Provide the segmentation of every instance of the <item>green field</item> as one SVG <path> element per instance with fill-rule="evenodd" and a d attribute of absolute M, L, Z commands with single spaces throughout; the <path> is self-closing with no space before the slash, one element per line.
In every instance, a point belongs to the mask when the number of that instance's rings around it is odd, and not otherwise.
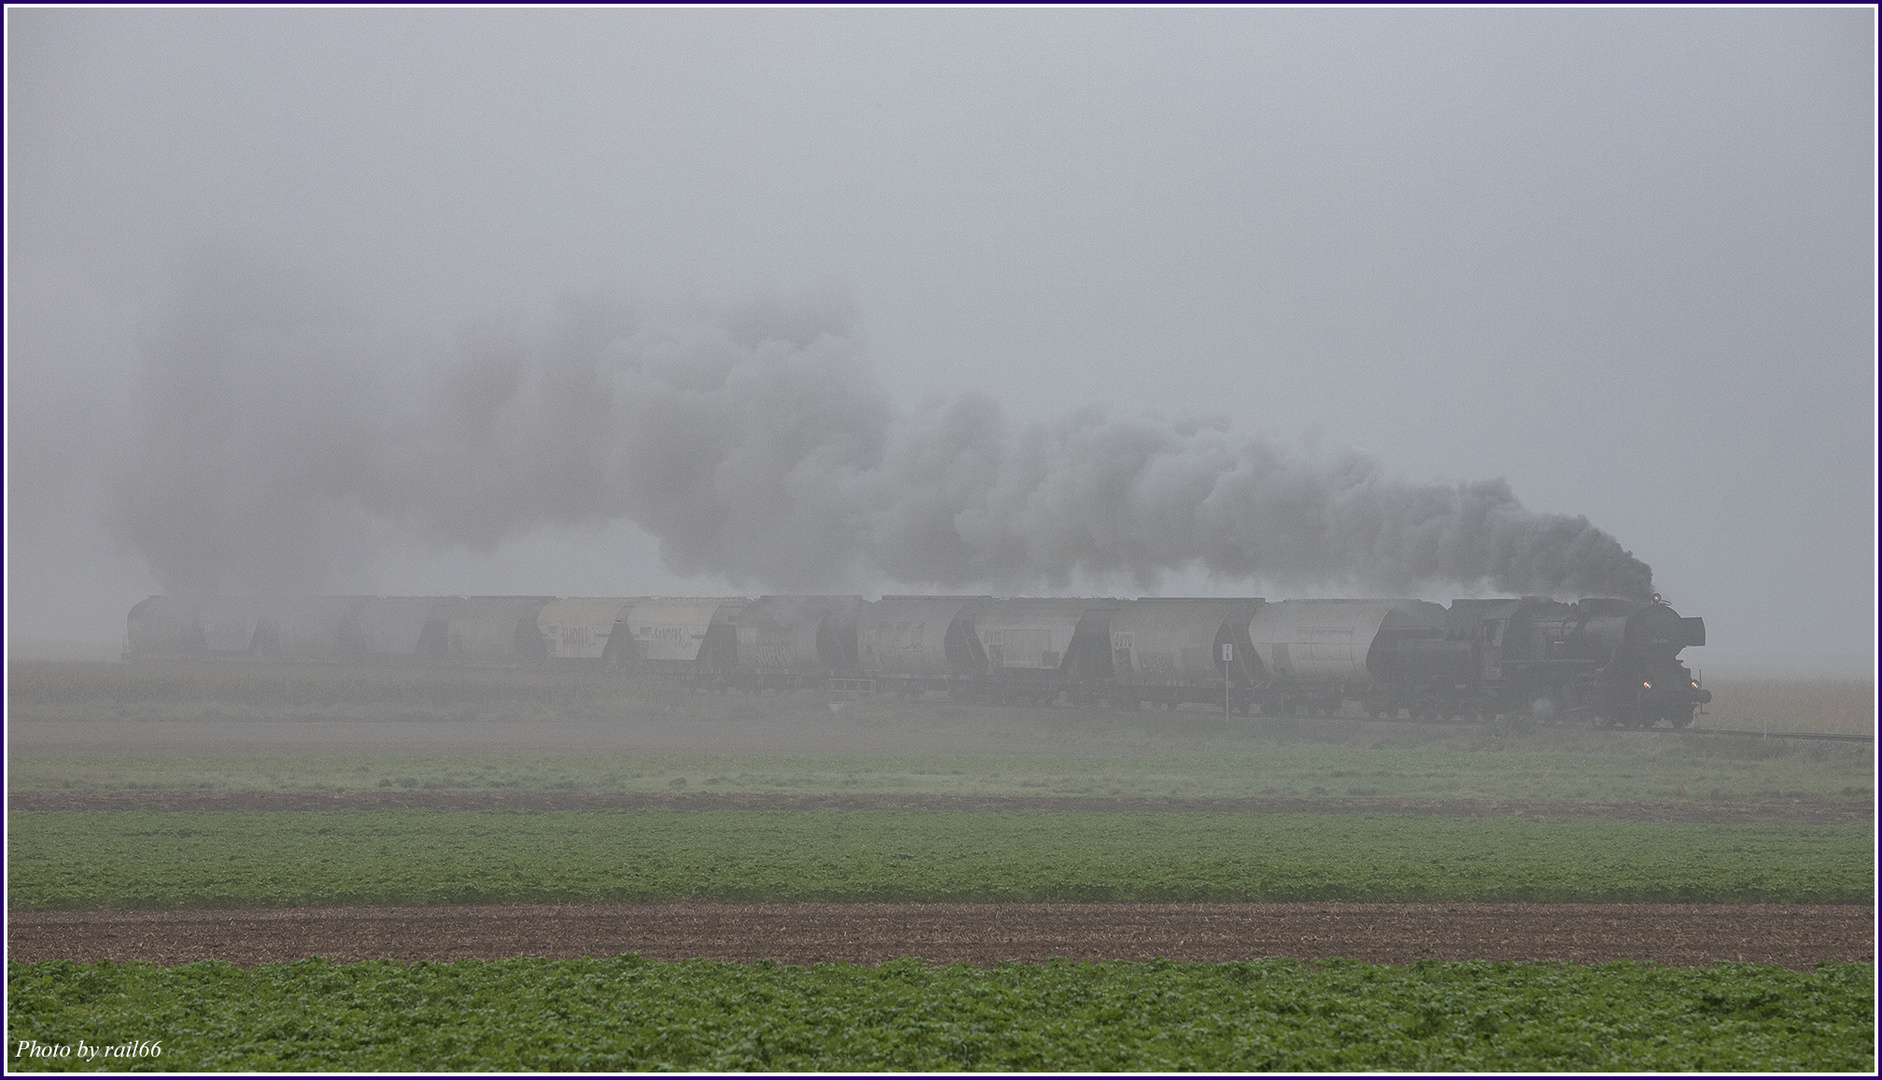
<path fill-rule="evenodd" d="M 1289 960 L 1209 964 L 1172 962 L 931 967 L 910 959 L 871 967 L 830 964 L 811 967 L 649 962 L 630 955 L 611 959 L 336 965 L 317 959 L 245 969 L 214 961 L 167 968 L 144 964 L 9 964 L 9 1069 L 137 1068 L 170 1071 L 753 1071 L 1533 1071 L 1874 1072 L 1874 965 L 1835 964 L 1807 973 L 1754 965 L 1671 968 L 1625 962 L 1585 967 L 1549 963 L 1429 962 L 1393 967 L 1329 959 L 1313 969 Z M 75 1049 L 154 1041 L 162 1054 L 135 1060 L 79 1060 Z M 66 1059 L 21 1056 L 19 1040 L 74 1049 Z"/>
<path fill-rule="evenodd" d="M 1175 754 L 788 755 L 784 754 L 451 754 L 96 757 L 65 755 L 17 759 L 10 776 L 13 791 L 129 792 L 150 790 L 231 792 L 513 791 L 591 793 L 816 793 L 985 796 L 1370 797 L 1621 802 L 1804 800 L 1834 802 L 1869 799 L 1874 786 L 1868 747 L 1588 733 L 1536 736 L 1533 748 L 1396 744 L 1426 731 L 1384 732 L 1359 745 L 1292 741 L 1264 749 Z"/>
<path fill-rule="evenodd" d="M 613 960 L 180 966 L 55 962 L 9 966 L 9 1067 L 164 1070 L 946 1070 L 1873 1071 L 1874 965 L 1825 965 L 1812 975 L 1769 967 L 1451 963 L 1014 964 L 987 971 L 900 961 L 873 967 L 664 963 Z M 30 663 L 9 668 L 9 789 L 14 792 L 674 793 L 1546 800 L 1739 806 L 1780 802 L 1865 811 L 1873 798 L 1873 747 L 1530 727 L 1379 724 L 1355 717 L 1214 719 L 1204 711 L 969 708 L 935 700 L 831 703 L 814 695 L 685 695 L 581 673 Z M 9 812 L 8 901 L 19 910 L 686 899 L 1739 901 L 1875 903 L 1872 826 L 1713 825 L 1559 817 L 1324 814 L 347 810 L 297 813 Z M 1873 732 L 1869 685 L 1718 685 L 1711 726 Z M 34 1058 L 19 1040 L 76 1048 L 160 1042 L 161 1058 Z"/>
<path fill-rule="evenodd" d="M 276 813 L 152 812 L 26 813 L 11 815 L 9 900 L 22 909 L 762 899 L 838 901 L 935 900 L 1250 900 L 1868 903 L 1874 898 L 1873 834 L 1870 826 L 1730 826 L 1579 819 L 1463 818 L 1373 815 L 723 811 L 452 812 L 401 810 Z"/>

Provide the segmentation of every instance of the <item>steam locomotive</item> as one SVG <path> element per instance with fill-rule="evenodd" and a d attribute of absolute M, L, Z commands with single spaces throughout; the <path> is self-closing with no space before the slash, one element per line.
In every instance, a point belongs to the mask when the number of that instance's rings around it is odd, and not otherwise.
<path fill-rule="evenodd" d="M 1450 606 L 1410 599 L 1147 598 L 1134 600 L 936 596 L 768 596 L 756 598 L 369 597 L 224 598 L 197 603 L 157 595 L 139 603 L 129 614 L 125 658 L 383 662 L 477 665 L 552 665 L 606 669 L 698 691 L 818 690 L 844 695 L 943 693 L 964 702 L 1171 708 L 1191 702 L 1262 715 L 1333 714 L 1354 705 L 1373 717 L 1481 719 L 1504 715 L 1627 727 L 1687 726 L 1710 695 L 1678 657 L 1685 647 L 1705 644 L 1703 619 L 1681 617 L 1656 594 L 1649 602 L 1596 598 L 1567 603 L 1541 597 L 1455 600 Z"/>

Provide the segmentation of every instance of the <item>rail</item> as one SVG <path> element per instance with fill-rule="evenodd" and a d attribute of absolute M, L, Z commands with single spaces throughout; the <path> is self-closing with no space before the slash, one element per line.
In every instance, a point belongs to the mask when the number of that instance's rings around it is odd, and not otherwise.
<path fill-rule="evenodd" d="M 1764 739 L 1786 739 L 1874 743 L 1875 735 L 1868 735 L 1804 732 L 1777 732 L 1719 729 L 1688 728 L 1680 730 L 1679 734 Z"/>
<path fill-rule="evenodd" d="M 1635 728 L 1618 727 L 1594 729 L 1615 733 L 1706 735 L 1735 738 L 1812 740 L 1820 741 L 1875 743 L 1875 735 L 1809 732 L 1789 732 L 1701 728 L 1670 729 L 1663 727 Z M 1456 725 L 1481 722 L 1455 720 L 1390 720 L 1377 722 L 1401 724 Z M 1576 725 L 1553 725 L 1559 729 Z"/>

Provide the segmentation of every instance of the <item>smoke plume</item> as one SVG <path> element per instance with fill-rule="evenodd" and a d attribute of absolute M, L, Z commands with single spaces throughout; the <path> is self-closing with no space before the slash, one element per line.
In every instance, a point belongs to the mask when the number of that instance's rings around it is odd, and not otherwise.
<path fill-rule="evenodd" d="M 547 320 L 496 320 L 464 330 L 451 347 L 395 346 L 393 336 L 259 276 L 224 271 L 198 279 L 150 341 L 133 454 L 114 485 L 112 526 L 176 594 L 330 588 L 357 577 L 380 546 L 397 537 L 484 549 L 538 529 L 626 518 L 658 538 L 669 569 L 777 591 L 841 588 L 886 578 L 914 587 L 1066 588 L 1073 580 L 1124 576 L 1148 590 L 1166 573 L 1200 566 L 1223 581 L 1252 579 L 1401 593 L 1438 585 L 1527 593 L 1643 597 L 1651 591 L 1651 570 L 1586 519 L 1528 512 L 1501 479 L 1460 485 L 1404 483 L 1367 456 L 1296 453 L 1215 423 L 1083 408 L 1044 423 L 1018 423 L 979 393 L 904 411 L 878 385 L 843 305 L 762 300 L 737 306 L 649 307 L 610 297 L 569 303 Z"/>

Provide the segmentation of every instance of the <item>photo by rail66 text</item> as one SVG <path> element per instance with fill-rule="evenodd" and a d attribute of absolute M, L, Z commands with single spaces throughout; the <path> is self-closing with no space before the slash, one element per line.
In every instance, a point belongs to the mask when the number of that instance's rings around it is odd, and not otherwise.
<path fill-rule="evenodd" d="M 60 1043 L 44 1043 L 29 1039 L 17 1041 L 11 1058 L 77 1058 L 81 1060 L 104 1058 L 130 1059 L 162 1056 L 161 1041 L 136 1041 L 110 1045 L 93 1045 L 81 1039 L 76 1046 Z"/>

